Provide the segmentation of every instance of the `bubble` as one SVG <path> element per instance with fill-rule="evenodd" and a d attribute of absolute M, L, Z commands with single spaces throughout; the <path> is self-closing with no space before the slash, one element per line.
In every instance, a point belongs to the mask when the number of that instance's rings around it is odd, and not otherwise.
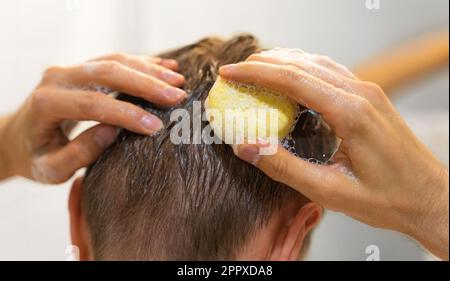
<path fill-rule="evenodd" d="M 311 158 L 307 160 L 308 162 L 314 164 L 322 165 L 325 164 L 321 161 L 314 158 Z"/>
<path fill-rule="evenodd" d="M 298 103 L 295 112 L 291 111 L 291 118 L 294 112 L 295 114 L 293 123 L 287 134 L 280 142 L 283 147 L 292 154 L 309 162 L 321 165 L 327 165 L 339 146 L 339 140 L 329 125 L 325 122 L 320 114 L 308 108 L 306 104 L 300 105 Z M 224 80 L 227 86 L 231 88 L 232 94 L 237 95 L 233 107 L 238 108 L 249 109 L 247 100 L 249 96 L 241 97 L 242 93 L 249 93 L 256 99 L 262 99 L 264 93 L 268 92 L 280 98 L 292 101 L 286 96 L 279 92 L 271 90 L 261 86 L 236 82 L 228 80 Z M 304 59 L 304 53 L 300 50 L 276 49 L 271 51 L 282 57 L 291 58 Z M 268 107 L 269 105 L 260 102 L 259 107 Z"/>
<path fill-rule="evenodd" d="M 295 149 L 295 141 L 289 134 L 288 136 L 284 138 L 281 142 L 281 144 L 285 149 L 291 153 L 296 156 L 298 156 Z"/>
<path fill-rule="evenodd" d="M 248 86 L 248 91 L 250 94 L 254 94 L 257 93 L 257 90 L 255 86 L 251 85 Z"/>
<path fill-rule="evenodd" d="M 331 159 L 339 147 L 339 140 L 331 129 L 317 112 L 309 109 L 303 109 L 299 105 L 299 109 L 293 125 L 287 137 L 286 137 L 280 142 L 284 148 L 294 155 L 311 163 L 321 165 L 328 165 Z"/>

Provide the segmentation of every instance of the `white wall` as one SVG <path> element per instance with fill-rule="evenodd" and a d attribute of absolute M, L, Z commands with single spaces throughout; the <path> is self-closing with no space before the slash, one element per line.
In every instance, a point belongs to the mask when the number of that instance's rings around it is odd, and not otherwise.
<path fill-rule="evenodd" d="M 266 1 L 246 0 L 210 1 L 156 0 L 0 0 L 0 114 L 10 112 L 19 106 L 39 80 L 42 71 L 47 66 L 55 64 L 72 64 L 97 55 L 118 51 L 145 53 L 155 52 L 189 43 L 208 35 L 229 36 L 237 32 L 250 32 L 258 36 L 267 47 L 275 46 L 298 47 L 312 52 L 326 54 L 350 66 L 392 44 L 425 32 L 448 27 L 448 0 L 381 0 L 381 10 L 367 10 L 363 0 L 274 0 Z M 54 259 L 61 260 L 65 258 L 64 250 L 69 243 L 66 205 L 69 183 L 57 187 L 41 186 L 22 179 L 15 179 L 0 184 L 0 259 Z M 381 248 L 381 259 L 424 259 L 423 253 L 412 241 L 394 233 L 370 228 L 338 214 L 329 212 L 314 236 L 310 259 L 364 259 L 366 246 L 374 243 Z M 398 108 L 418 134 L 440 157 L 448 165 L 449 119 L 448 70 L 405 90 L 409 95 L 396 101 Z"/>
<path fill-rule="evenodd" d="M 89 0 L 85 1 L 45 0 L 0 0 L 0 115 L 15 110 L 25 99 L 39 81 L 42 72 L 46 67 L 56 64 L 61 65 L 77 63 L 89 58 L 119 50 L 135 52 L 136 24 L 134 20 L 137 10 L 132 1 Z M 0 260 L 8 259 L 30 260 L 51 259 L 62 260 L 66 257 L 64 251 L 69 242 L 67 207 L 67 199 L 70 183 L 59 186 L 42 186 L 20 178 L 0 184 Z"/>

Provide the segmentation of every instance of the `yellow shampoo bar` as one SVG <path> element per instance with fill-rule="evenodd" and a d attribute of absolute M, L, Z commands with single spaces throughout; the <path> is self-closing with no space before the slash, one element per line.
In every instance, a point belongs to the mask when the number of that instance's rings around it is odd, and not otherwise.
<path fill-rule="evenodd" d="M 280 140 L 286 137 L 292 129 L 299 115 L 299 106 L 287 97 L 281 94 L 266 88 L 250 85 L 232 82 L 219 77 L 211 89 L 205 102 L 206 116 L 215 134 L 223 141 L 228 144 L 235 144 L 242 140 L 273 139 L 274 137 Z"/>

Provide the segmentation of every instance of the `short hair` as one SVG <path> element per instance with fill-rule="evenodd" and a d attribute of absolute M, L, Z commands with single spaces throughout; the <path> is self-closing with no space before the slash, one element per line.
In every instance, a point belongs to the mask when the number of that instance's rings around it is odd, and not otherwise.
<path fill-rule="evenodd" d="M 289 200 L 299 200 L 306 203 L 307 199 L 288 187 L 271 179 L 257 169 L 234 156 L 230 146 L 223 144 L 173 144 L 170 140 L 170 130 L 174 124 L 169 117 L 173 109 L 162 109 L 141 99 L 120 95 L 120 99 L 136 104 L 155 114 L 163 120 L 165 128 L 155 136 L 145 136 L 122 130 L 117 140 L 86 172 L 83 184 L 82 206 L 89 230 L 94 259 L 139 260 L 233 260 L 255 232 L 266 224 L 273 213 Z M 178 60 L 179 72 L 187 78 L 184 89 L 190 97 L 178 107 L 192 111 L 193 101 L 198 100 L 203 103 L 212 85 L 217 77 L 218 69 L 221 65 L 240 62 L 260 49 L 256 39 L 249 35 L 241 35 L 226 41 L 216 38 L 209 38 L 159 56 Z M 202 125 L 208 125 L 205 120 Z"/>

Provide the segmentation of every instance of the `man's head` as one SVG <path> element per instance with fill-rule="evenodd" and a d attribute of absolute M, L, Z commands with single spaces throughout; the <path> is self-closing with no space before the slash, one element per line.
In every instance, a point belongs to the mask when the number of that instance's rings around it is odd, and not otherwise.
<path fill-rule="evenodd" d="M 300 194 L 283 185 L 272 180 L 255 168 L 233 156 L 231 147 L 224 144 L 173 144 L 170 139 L 170 130 L 174 124 L 169 117 L 172 109 L 162 109 L 142 100 L 123 95 L 119 98 L 137 104 L 159 116 L 166 127 L 156 136 L 142 136 L 126 131 L 121 132 L 116 142 L 88 170 L 83 180 L 76 180 L 70 196 L 71 230 L 73 243 L 80 247 L 81 259 L 120 260 L 222 260 L 245 259 L 255 260 L 270 259 L 286 260 L 298 258 L 308 233 L 319 220 L 322 210 L 320 206 L 310 202 Z M 187 81 L 184 88 L 190 97 L 179 107 L 192 111 L 193 100 L 204 101 L 217 75 L 218 68 L 222 65 L 242 61 L 260 49 L 252 36 L 240 36 L 225 42 L 219 39 L 210 38 L 160 56 L 176 59 Z"/>

